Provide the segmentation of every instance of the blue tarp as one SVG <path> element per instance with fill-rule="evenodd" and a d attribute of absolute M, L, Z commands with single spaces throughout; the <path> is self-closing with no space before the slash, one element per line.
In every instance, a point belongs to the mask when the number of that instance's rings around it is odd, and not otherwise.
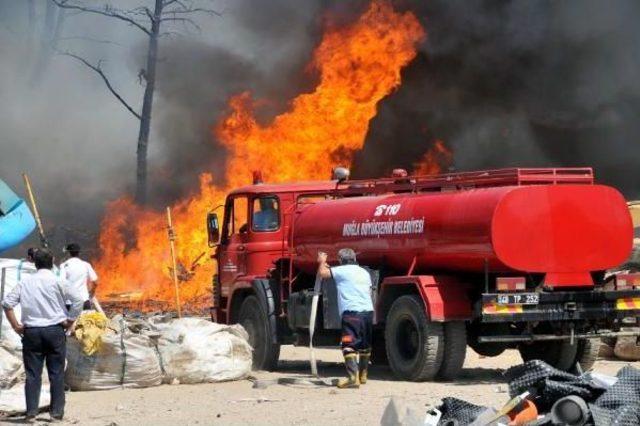
<path fill-rule="evenodd" d="M 0 252 L 1 252 L 17 245 L 29 236 L 36 226 L 35 220 L 26 203 L 0 179 Z"/>
<path fill-rule="evenodd" d="M 0 215 L 7 214 L 18 205 L 21 200 L 17 194 L 4 182 L 0 178 Z"/>

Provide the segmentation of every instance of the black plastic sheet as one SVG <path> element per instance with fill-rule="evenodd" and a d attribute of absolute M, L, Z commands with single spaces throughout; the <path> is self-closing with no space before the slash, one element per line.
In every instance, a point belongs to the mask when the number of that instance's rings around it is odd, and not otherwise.
<path fill-rule="evenodd" d="M 509 393 L 512 398 L 526 391 L 532 392 L 533 400 L 540 414 L 547 414 L 558 399 L 571 395 L 579 396 L 588 403 L 591 416 L 589 425 L 602 426 L 609 425 L 636 426 L 640 425 L 640 370 L 630 366 L 623 367 L 617 374 L 618 381 L 608 388 L 591 381 L 588 375 L 577 376 L 557 369 L 540 360 L 533 360 L 509 369 L 504 373 L 509 383 Z M 439 408 L 443 415 L 439 423 L 441 425 L 449 424 L 454 420 L 460 425 L 468 425 L 487 408 L 454 398 L 444 398 Z"/>
<path fill-rule="evenodd" d="M 548 412 L 556 401 L 564 396 L 576 395 L 588 402 L 593 400 L 603 393 L 604 389 L 593 384 L 586 379 L 557 369 L 540 360 L 532 360 L 520 365 L 512 367 L 504 373 L 509 383 L 509 393 L 512 398 L 528 390 L 534 390 L 537 395 L 534 401 L 539 412 Z"/>
<path fill-rule="evenodd" d="M 451 424 L 466 425 L 470 424 L 479 415 L 487 409 L 487 407 L 480 406 L 452 397 L 447 397 L 442 399 L 442 404 L 437 408 L 442 412 L 442 416 L 439 422 L 439 425 L 449 425 Z"/>

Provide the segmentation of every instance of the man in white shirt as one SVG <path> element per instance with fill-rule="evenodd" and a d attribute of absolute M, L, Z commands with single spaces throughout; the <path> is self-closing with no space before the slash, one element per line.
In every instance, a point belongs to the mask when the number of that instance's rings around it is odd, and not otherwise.
<path fill-rule="evenodd" d="M 51 394 L 50 413 L 52 419 L 61 420 L 64 414 L 65 397 L 64 392 L 64 371 L 66 352 L 66 342 L 65 329 L 69 327 L 80 311 L 81 301 L 65 293 L 65 281 L 52 272 L 53 262 L 53 255 L 47 249 L 37 249 L 34 254 L 36 273 L 23 276 L 19 283 L 6 296 L 2 302 L 5 314 L 14 331 L 22 337 L 23 349 L 23 360 L 26 374 L 25 395 L 27 409 L 26 414 L 27 421 L 33 421 L 38 412 L 43 364 L 46 362 Z M 13 310 L 19 304 L 21 308 L 21 322 L 18 321 Z M 71 300 L 72 310 L 67 312 L 65 299 Z"/>
<path fill-rule="evenodd" d="M 358 265 L 355 252 L 349 248 L 344 248 L 338 251 L 339 266 L 329 267 L 326 253 L 319 253 L 318 258 L 319 267 L 318 272 L 323 279 L 334 278 L 338 295 L 338 308 L 341 316 L 342 330 L 341 345 L 348 377 L 338 382 L 338 388 L 356 388 L 367 382 L 368 365 L 370 357 L 372 343 L 373 305 L 371 297 L 372 280 L 369 272 Z"/>
<path fill-rule="evenodd" d="M 91 264 L 79 258 L 81 249 L 79 245 L 75 243 L 71 243 L 65 247 L 65 251 L 69 254 L 70 258 L 60 265 L 60 276 L 69 282 L 69 287 L 68 292 L 75 294 L 77 298 L 83 300 L 83 309 L 91 309 L 91 300 L 93 299 L 97 285 L 98 277 Z"/>

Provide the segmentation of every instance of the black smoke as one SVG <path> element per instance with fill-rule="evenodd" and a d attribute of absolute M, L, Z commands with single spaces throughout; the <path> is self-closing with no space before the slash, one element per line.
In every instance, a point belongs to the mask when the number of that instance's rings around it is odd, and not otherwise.
<path fill-rule="evenodd" d="M 535 1 L 395 0 L 396 8 L 414 12 L 429 34 L 413 62 L 402 71 L 402 85 L 379 104 L 379 114 L 372 120 L 364 149 L 357 156 L 353 171 L 360 176 L 379 176 L 396 167 L 411 168 L 436 139 L 444 141 L 454 152 L 453 167 L 458 170 L 519 166 L 594 166 L 600 180 L 618 187 L 630 198 L 639 197 L 640 129 L 640 25 L 640 3 L 631 0 Z M 183 31 L 162 38 L 150 144 L 150 201 L 158 208 L 197 190 L 197 176 L 205 170 L 222 177 L 226 152 L 212 134 L 213 127 L 226 112 L 228 98 L 247 89 L 264 102 L 258 117 L 265 123 L 287 108 L 294 96 L 312 89 L 318 77 L 306 67 L 327 23 L 346 26 L 369 4 L 366 0 L 275 0 L 267 2 L 238 0 L 209 2 L 222 11 L 222 16 L 197 18 L 201 31 Z M 0 177 L 21 190 L 21 171 L 29 171 L 36 186 L 46 227 L 57 226 L 62 239 L 73 238 L 73 229 L 96 233 L 107 201 L 130 192 L 134 183 L 136 120 L 112 98 L 99 78 L 70 58 L 51 55 L 46 69 L 33 71 L 39 62 L 46 19 L 45 2 L 36 2 L 35 29 L 28 13 L 28 2 L 0 1 Z M 65 17 L 58 48 L 78 53 L 94 61 L 104 59 L 103 68 L 136 109 L 140 106 L 142 88 L 137 78 L 145 60 L 146 40 L 137 30 L 98 16 L 74 15 Z M 145 0 L 113 0 L 115 6 L 126 7 Z"/>
<path fill-rule="evenodd" d="M 229 98 L 246 91 L 263 105 L 256 111 L 259 120 L 265 123 L 288 108 L 289 101 L 301 92 L 312 90 L 316 75 L 303 72 L 310 59 L 313 48 L 320 40 L 323 8 L 320 1 L 308 1 L 304 7 L 290 0 L 276 0 L 262 7 L 249 0 L 240 0 L 226 5 L 223 17 L 210 23 L 221 32 L 207 35 L 214 38 L 222 34 L 226 41 L 222 43 L 207 38 L 185 37 L 174 38 L 164 44 L 165 59 L 159 64 L 159 83 L 156 95 L 160 105 L 155 118 L 161 145 L 159 158 L 152 170 L 157 186 L 151 188 L 151 198 L 156 205 L 170 202 L 197 188 L 197 178 L 203 172 L 212 172 L 217 180 L 224 176 L 225 148 L 215 139 L 214 127 L 227 112 Z"/>
<path fill-rule="evenodd" d="M 379 114 L 372 121 L 365 148 L 358 157 L 355 168 L 360 176 L 385 174 L 393 166 L 410 167 L 429 147 L 434 140 L 441 139 L 454 151 L 454 166 L 458 171 L 513 166 L 593 166 L 599 180 L 617 186 L 629 197 L 640 197 L 640 122 L 637 118 L 640 112 L 640 27 L 636 24 L 640 14 L 640 2 L 624 0 L 607 2 L 592 0 L 576 2 L 537 1 L 533 2 L 433 0 L 427 2 L 409 1 L 398 2 L 399 6 L 412 10 L 418 15 L 429 35 L 416 60 L 403 71 L 403 85 L 382 103 Z"/>

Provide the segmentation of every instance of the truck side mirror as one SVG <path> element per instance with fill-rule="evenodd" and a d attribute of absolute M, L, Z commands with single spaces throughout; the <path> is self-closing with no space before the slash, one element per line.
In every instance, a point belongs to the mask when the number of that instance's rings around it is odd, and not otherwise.
<path fill-rule="evenodd" d="M 207 218 L 207 223 L 208 243 L 209 247 L 213 247 L 218 243 L 220 238 L 220 234 L 218 218 L 216 213 L 208 213 Z"/>

